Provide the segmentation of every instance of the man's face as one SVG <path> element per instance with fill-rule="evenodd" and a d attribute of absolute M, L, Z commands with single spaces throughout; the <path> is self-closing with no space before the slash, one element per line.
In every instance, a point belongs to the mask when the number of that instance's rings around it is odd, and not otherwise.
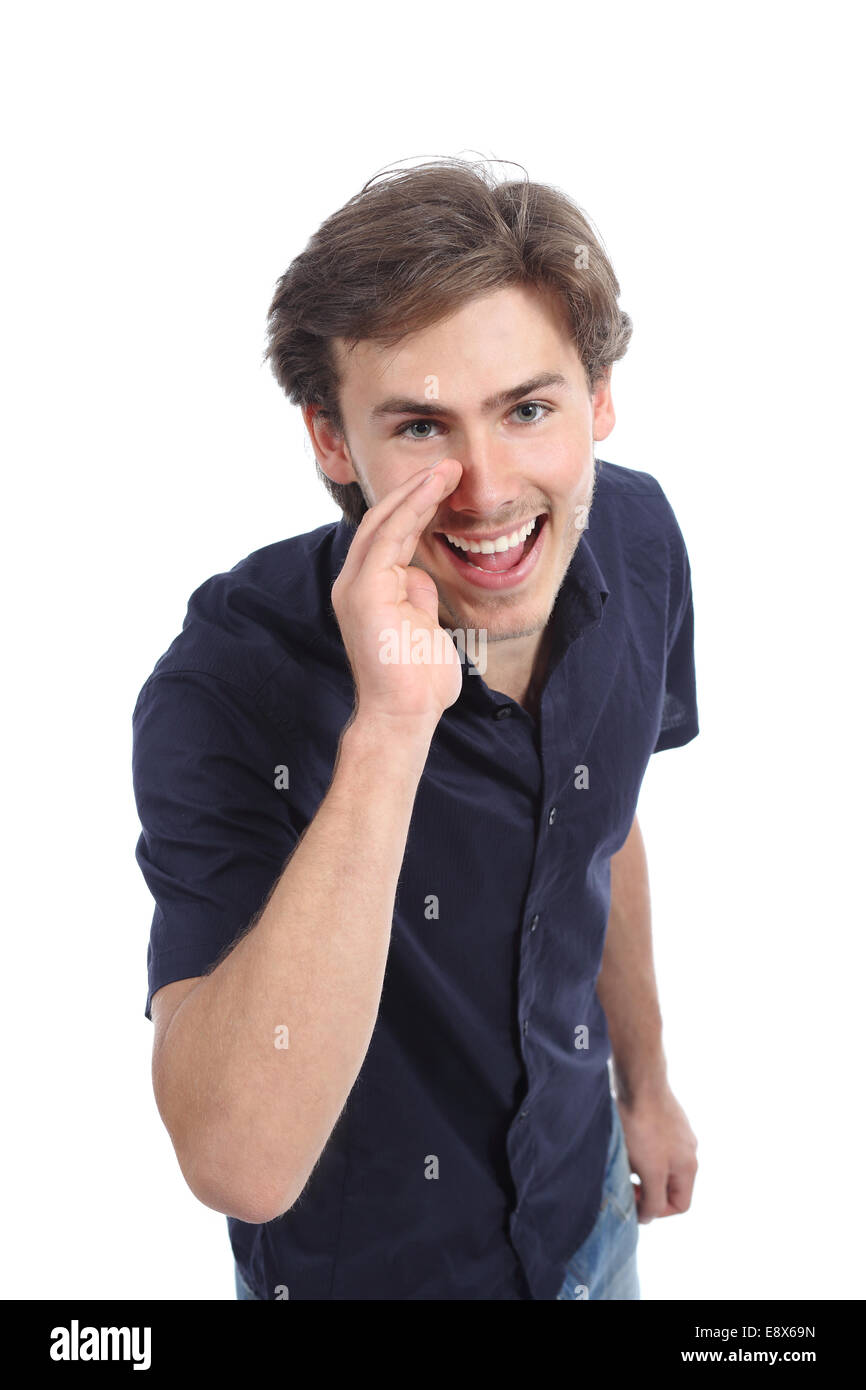
<path fill-rule="evenodd" d="M 511 286 L 471 302 L 452 316 L 387 350 L 365 341 L 349 354 L 342 339 L 335 346 L 341 382 L 340 399 L 345 428 L 345 473 L 325 462 L 325 470 L 339 482 L 357 481 L 370 507 L 424 466 L 452 456 L 462 464 L 462 476 L 420 538 L 412 563 L 428 572 L 438 587 L 441 624 L 453 628 L 486 630 L 488 642 L 542 633 L 588 517 L 594 479 L 594 439 L 605 438 L 615 422 L 607 384 L 590 397 L 585 372 L 556 302 L 532 288 Z M 461 543 L 493 542 L 476 553 L 448 543 L 446 534 Z"/>

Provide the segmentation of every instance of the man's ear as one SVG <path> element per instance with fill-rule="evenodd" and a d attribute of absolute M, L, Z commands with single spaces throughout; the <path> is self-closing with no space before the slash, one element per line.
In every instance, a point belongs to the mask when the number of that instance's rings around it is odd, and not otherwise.
<path fill-rule="evenodd" d="M 349 453 L 345 438 L 335 427 L 322 411 L 321 407 L 315 404 L 302 406 L 303 419 L 311 440 L 316 459 L 323 473 L 333 482 L 340 484 L 349 484 L 358 481 Z"/>
<path fill-rule="evenodd" d="M 608 367 L 603 377 L 596 386 L 592 399 L 593 421 L 593 440 L 600 441 L 606 439 L 612 431 L 616 423 L 616 419 L 611 392 L 611 377 L 612 367 Z"/>

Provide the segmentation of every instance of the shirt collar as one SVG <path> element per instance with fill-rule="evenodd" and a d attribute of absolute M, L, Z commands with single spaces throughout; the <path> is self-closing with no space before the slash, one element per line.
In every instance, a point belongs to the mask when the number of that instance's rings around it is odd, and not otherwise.
<path fill-rule="evenodd" d="M 590 545 L 587 532 L 583 533 L 570 563 L 557 598 L 552 618 L 558 626 L 558 634 L 565 647 L 570 646 L 579 634 L 593 629 L 601 623 L 610 591 L 597 559 Z"/>

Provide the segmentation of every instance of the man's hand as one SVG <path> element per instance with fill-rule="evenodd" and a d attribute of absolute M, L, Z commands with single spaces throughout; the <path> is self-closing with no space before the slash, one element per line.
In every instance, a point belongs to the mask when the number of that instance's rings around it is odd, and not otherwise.
<path fill-rule="evenodd" d="M 455 489 L 463 470 L 457 460 L 445 459 L 400 485 L 364 514 L 332 591 L 332 601 L 354 678 L 358 718 L 386 727 L 399 725 L 435 728 L 444 711 L 458 699 L 462 684 L 461 662 L 451 637 L 438 624 L 438 589 L 428 573 L 410 564 L 423 529 L 430 523 L 441 500 Z M 423 653 L 425 636 L 429 641 L 430 661 L 383 661 L 389 632 L 401 638 L 407 622 L 410 647 Z"/>
<path fill-rule="evenodd" d="M 631 1167 L 640 1180 L 635 1192 L 639 1223 L 646 1224 L 655 1218 L 684 1213 L 689 1208 L 698 1164 L 696 1155 L 697 1141 L 684 1112 L 668 1086 L 660 1090 L 642 1093 L 627 1104 L 617 1098 Z"/>

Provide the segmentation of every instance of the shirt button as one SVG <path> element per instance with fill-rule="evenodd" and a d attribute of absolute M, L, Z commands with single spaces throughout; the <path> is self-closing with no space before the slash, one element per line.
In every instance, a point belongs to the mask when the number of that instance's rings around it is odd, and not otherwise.
<path fill-rule="evenodd" d="M 548 821 L 549 826 L 552 826 L 555 820 L 556 816 L 556 807 L 553 807 L 550 811 Z"/>
<path fill-rule="evenodd" d="M 530 932 L 534 932 L 538 925 L 540 919 L 537 913 L 531 920 L 530 925 Z"/>
<path fill-rule="evenodd" d="M 520 1111 L 519 1118 L 524 1120 L 528 1115 L 529 1111 L 525 1109 Z"/>
<path fill-rule="evenodd" d="M 511 705 L 505 705 L 499 707 L 495 712 L 493 717 L 497 720 L 501 720 L 511 716 Z"/>

